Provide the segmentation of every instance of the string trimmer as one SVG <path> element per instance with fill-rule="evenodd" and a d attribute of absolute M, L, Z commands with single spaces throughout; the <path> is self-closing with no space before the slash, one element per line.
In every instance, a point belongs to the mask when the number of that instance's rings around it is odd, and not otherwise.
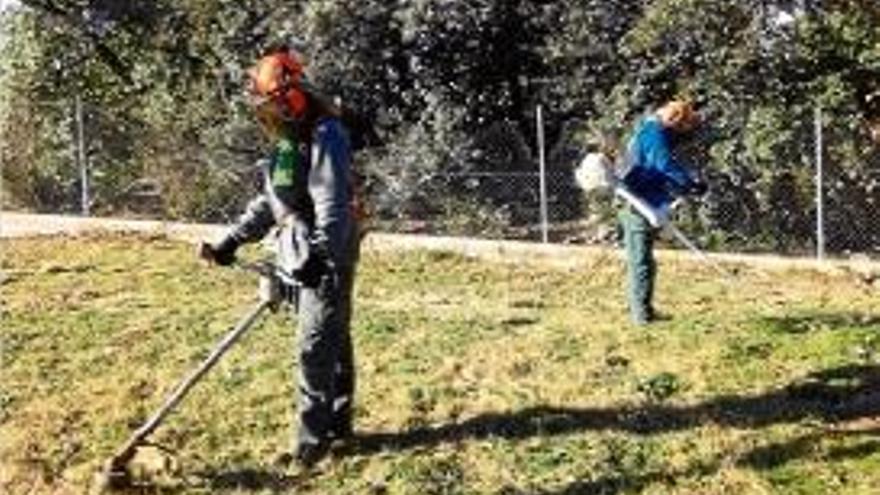
<path fill-rule="evenodd" d="M 190 390 L 253 325 L 266 309 L 276 309 L 283 300 L 282 283 L 293 289 L 294 293 L 291 301 L 296 304 L 296 281 L 288 274 L 270 262 L 251 263 L 237 263 L 240 268 L 256 272 L 260 275 L 259 290 L 259 300 L 218 343 L 198 367 L 193 370 L 180 381 L 165 401 L 141 427 L 140 426 L 106 463 L 97 480 L 100 489 L 123 489 L 132 485 L 133 478 L 128 465 L 135 456 L 139 447 L 146 445 L 146 440 L 176 406 L 180 403 Z"/>
<path fill-rule="evenodd" d="M 610 193 L 624 200 L 650 223 L 655 229 L 665 229 L 669 232 L 682 244 L 702 261 L 710 266 L 728 281 L 733 274 L 726 270 L 700 249 L 671 222 L 670 215 L 671 208 L 663 209 L 654 208 L 642 199 L 634 194 L 625 187 L 620 179 L 615 175 L 611 161 L 603 153 L 588 153 L 575 171 L 575 179 L 578 186 L 587 193 Z"/>

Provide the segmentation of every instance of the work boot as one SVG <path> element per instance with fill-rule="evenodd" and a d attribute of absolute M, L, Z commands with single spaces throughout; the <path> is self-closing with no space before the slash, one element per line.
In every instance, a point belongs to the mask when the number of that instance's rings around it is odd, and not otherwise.
<path fill-rule="evenodd" d="M 307 469 L 311 469 L 327 456 L 330 451 L 330 442 L 322 442 L 318 444 L 300 444 L 297 448 L 293 456 L 293 460 L 302 468 Z"/>
<path fill-rule="evenodd" d="M 671 315 L 661 312 L 654 311 L 653 307 L 650 311 L 650 322 L 661 322 L 670 321 L 674 318 Z"/>
<path fill-rule="evenodd" d="M 633 325 L 638 326 L 646 326 L 650 324 L 653 320 L 651 316 L 647 314 L 632 314 L 632 321 Z"/>
<path fill-rule="evenodd" d="M 646 311 L 636 311 L 632 312 L 632 321 L 635 326 L 645 326 L 653 323 L 670 321 L 673 319 L 671 315 L 655 311 L 652 307 Z"/>
<path fill-rule="evenodd" d="M 327 435 L 331 442 L 340 441 L 345 441 L 351 439 L 354 435 L 352 423 L 350 418 L 344 419 L 335 419 Z"/>

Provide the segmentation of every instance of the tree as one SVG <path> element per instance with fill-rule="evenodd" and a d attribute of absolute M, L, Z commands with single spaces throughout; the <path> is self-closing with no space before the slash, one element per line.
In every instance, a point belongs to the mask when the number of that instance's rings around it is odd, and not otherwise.
<path fill-rule="evenodd" d="M 678 151 L 693 158 L 718 185 L 702 210 L 691 212 L 694 226 L 720 242 L 758 242 L 788 249 L 805 248 L 812 240 L 812 140 L 814 108 L 825 109 L 829 172 L 835 179 L 827 191 L 835 223 L 867 230 L 879 197 L 872 178 L 877 166 L 868 137 L 880 125 L 880 14 L 873 0 L 776 1 L 676 0 L 601 1 L 595 0 L 381 2 L 377 0 L 310 0 L 305 2 L 201 0 L 116 2 L 107 0 L 23 0 L 28 7 L 2 18 L 17 34 L 3 46 L 0 121 L 4 186 L 15 203 L 40 208 L 74 203 L 77 186 L 72 154 L 70 107 L 76 94 L 86 102 L 87 137 L 99 211 L 133 210 L 137 191 L 157 191 L 161 200 L 153 213 L 182 218 L 225 219 L 237 212 L 249 192 L 243 187 L 261 150 L 262 141 L 245 102 L 246 70 L 264 47 L 281 39 L 304 47 L 308 76 L 358 115 L 358 167 L 367 176 L 371 197 L 382 219 L 431 214 L 443 219 L 457 209 L 482 222 L 525 225 L 535 219 L 534 184 L 502 182 L 495 173 L 521 178 L 535 169 L 534 110 L 539 102 L 545 109 L 551 173 L 564 176 L 596 133 L 612 137 L 622 149 L 635 120 L 669 96 L 685 95 L 697 101 L 709 123 L 697 142 Z M 562 220 L 573 219 L 581 198 L 564 186 L 555 192 Z M 842 229 L 828 233 L 833 243 L 854 245 L 853 236 Z M 877 243 L 877 233 L 858 244 L 860 248 Z"/>

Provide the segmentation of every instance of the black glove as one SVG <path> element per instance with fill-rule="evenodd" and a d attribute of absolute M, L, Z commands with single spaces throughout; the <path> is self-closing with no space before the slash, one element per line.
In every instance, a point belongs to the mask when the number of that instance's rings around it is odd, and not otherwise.
<path fill-rule="evenodd" d="M 331 273 L 331 268 L 330 259 L 326 249 L 318 243 L 313 242 L 309 242 L 309 251 L 303 263 L 298 267 L 292 270 L 292 276 L 306 287 L 313 288 L 319 287 L 323 277 Z"/>
<path fill-rule="evenodd" d="M 202 243 L 199 250 L 199 256 L 203 259 L 221 266 L 228 266 L 234 263 L 236 259 L 235 253 L 240 244 L 232 237 L 227 237 L 217 244 Z"/>
<path fill-rule="evenodd" d="M 692 195 L 699 196 L 704 196 L 708 191 L 708 186 L 705 182 L 701 181 L 696 181 L 691 187 L 690 192 Z"/>
<path fill-rule="evenodd" d="M 327 265 L 316 256 L 313 255 L 308 257 L 304 263 L 298 268 L 292 271 L 293 277 L 300 282 L 303 286 L 311 288 L 317 288 L 320 284 L 322 278 L 327 272 Z"/>

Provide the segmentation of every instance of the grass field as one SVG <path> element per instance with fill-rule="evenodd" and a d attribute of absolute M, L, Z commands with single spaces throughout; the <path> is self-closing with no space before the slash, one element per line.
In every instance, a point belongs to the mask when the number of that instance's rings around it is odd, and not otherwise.
<path fill-rule="evenodd" d="M 158 430 L 153 440 L 165 450 L 164 466 L 142 493 L 603 494 L 875 494 L 880 492 L 880 312 L 879 291 L 852 277 L 793 271 L 765 273 L 743 266 L 734 282 L 725 284 L 699 265 L 673 261 L 661 263 L 657 305 L 671 319 L 643 329 L 628 325 L 622 296 L 623 268 L 615 257 L 586 261 L 581 269 L 563 269 L 524 263 L 493 263 L 442 252 L 364 255 L 356 292 L 355 336 L 358 368 L 357 440 L 308 478 L 272 466 L 275 455 L 288 447 L 292 433 L 294 328 L 287 314 L 274 314 L 245 337 Z M 194 366 L 254 300 L 255 277 L 239 270 L 206 268 L 195 260 L 190 246 L 165 239 L 120 235 L 51 237 L 2 241 L 2 379 L 0 385 L 0 492 L 12 494 L 88 493 L 93 472 L 159 404 L 179 378 Z"/>

